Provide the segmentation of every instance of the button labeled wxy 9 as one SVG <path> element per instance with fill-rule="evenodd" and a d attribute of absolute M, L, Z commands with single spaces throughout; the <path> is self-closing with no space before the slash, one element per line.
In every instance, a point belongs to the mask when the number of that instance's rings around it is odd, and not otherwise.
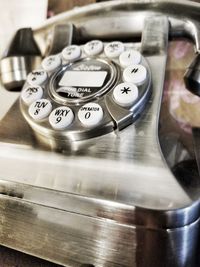
<path fill-rule="evenodd" d="M 69 126 L 72 122 L 74 118 L 74 115 L 72 111 L 69 107 L 63 106 L 57 108 L 52 111 L 49 117 L 49 121 L 51 125 L 54 129 L 63 129 Z"/>

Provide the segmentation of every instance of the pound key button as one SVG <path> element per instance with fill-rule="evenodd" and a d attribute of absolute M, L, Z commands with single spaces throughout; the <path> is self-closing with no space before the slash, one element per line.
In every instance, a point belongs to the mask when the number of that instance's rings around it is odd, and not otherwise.
<path fill-rule="evenodd" d="M 52 105 L 50 101 L 46 99 L 39 99 L 41 100 L 37 100 L 30 105 L 29 110 L 29 115 L 35 120 L 41 120 L 47 117 L 50 113 L 52 109 Z"/>
<path fill-rule="evenodd" d="M 21 95 L 22 100 L 26 103 L 25 104 L 29 105 L 33 102 L 37 100 L 42 98 L 43 93 L 43 89 L 39 86 L 27 86 L 29 87 L 25 87 L 22 92 Z"/>
<path fill-rule="evenodd" d="M 138 97 L 138 89 L 136 85 L 129 83 L 122 83 L 118 85 L 117 85 L 114 90 L 113 92 L 113 96 L 116 103 L 120 105 L 125 107 L 127 106 L 131 106 Z"/>
<path fill-rule="evenodd" d="M 122 42 L 116 41 L 114 42 L 108 43 L 105 47 L 104 51 L 105 51 L 106 56 L 110 58 L 115 58 L 119 56 L 124 50 L 124 46 Z"/>
<path fill-rule="evenodd" d="M 137 85 L 142 85 L 145 81 L 147 77 L 147 72 L 146 68 L 142 65 L 130 65 L 130 66 L 126 68 L 123 72 L 123 78 L 125 82 L 129 82 L 133 83 Z"/>
<path fill-rule="evenodd" d="M 79 46 L 75 45 L 70 45 L 72 46 L 69 46 L 63 49 L 62 52 L 62 56 L 65 60 L 69 61 L 73 61 L 80 58 L 81 54 L 81 50 Z"/>
<path fill-rule="evenodd" d="M 43 67 L 45 71 L 50 71 L 48 72 L 56 70 L 61 64 L 62 63 L 61 60 L 60 56 L 56 55 L 51 55 L 53 56 L 46 57 L 42 62 L 42 67 Z"/>
<path fill-rule="evenodd" d="M 43 70 L 42 70 L 38 69 L 40 70 L 35 70 L 30 73 L 29 74 L 27 78 L 27 82 L 31 85 L 35 86 L 36 85 L 42 85 L 47 79 L 47 73 Z"/>
<path fill-rule="evenodd" d="M 70 125 L 73 122 L 74 116 L 73 112 L 69 107 L 63 106 L 57 108 L 52 111 L 49 117 L 49 121 L 51 125 L 54 129 L 58 129 L 59 130 L 64 129 Z"/>
<path fill-rule="evenodd" d="M 90 56 L 92 56 L 97 55 L 101 53 L 103 49 L 103 42 L 102 42 L 98 40 L 93 40 L 85 44 L 84 49 L 85 53 Z"/>
<path fill-rule="evenodd" d="M 90 102 L 81 107 L 78 112 L 78 117 L 82 124 L 87 127 L 91 127 L 96 125 L 102 120 L 103 116 L 103 111 L 100 105 L 96 103 Z"/>

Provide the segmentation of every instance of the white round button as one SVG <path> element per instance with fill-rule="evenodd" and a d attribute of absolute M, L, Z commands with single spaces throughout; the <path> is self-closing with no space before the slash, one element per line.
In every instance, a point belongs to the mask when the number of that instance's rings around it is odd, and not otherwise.
<path fill-rule="evenodd" d="M 106 45 L 104 50 L 107 57 L 112 58 L 118 57 L 124 50 L 124 46 L 122 42 L 116 41 L 109 43 Z"/>
<path fill-rule="evenodd" d="M 85 53 L 90 56 L 93 56 L 98 54 L 102 52 L 103 48 L 103 43 L 101 41 L 97 40 L 93 40 L 85 44 L 84 49 Z"/>
<path fill-rule="evenodd" d="M 47 73 L 43 70 L 35 70 L 30 73 L 29 74 L 27 78 L 27 81 L 29 84 L 34 86 L 35 85 L 41 85 L 46 81 L 47 77 Z"/>
<path fill-rule="evenodd" d="M 97 125 L 102 119 L 103 117 L 103 111 L 100 105 L 96 103 L 90 102 L 92 103 L 88 103 L 81 107 L 78 112 L 78 117 L 82 124 L 85 126 L 89 127 Z"/>
<path fill-rule="evenodd" d="M 72 61 L 78 59 L 81 55 L 81 50 L 79 46 L 75 45 L 70 45 L 72 46 L 69 46 L 63 49 L 62 51 L 62 55 L 64 59 L 68 61 Z"/>
<path fill-rule="evenodd" d="M 37 100 L 30 105 L 29 109 L 29 113 L 32 118 L 36 120 L 40 120 L 46 118 L 50 113 L 52 109 L 52 105 L 50 101 L 46 99 L 39 99 L 41 100 Z"/>
<path fill-rule="evenodd" d="M 49 121 L 51 125 L 54 129 L 63 129 L 69 126 L 72 122 L 74 118 L 74 115 L 72 111 L 69 107 L 63 106 L 57 108 L 52 111 L 49 117 Z"/>
<path fill-rule="evenodd" d="M 122 67 L 126 67 L 132 64 L 139 64 L 141 61 L 141 56 L 140 52 L 139 52 L 135 50 L 127 50 L 129 51 L 125 51 L 120 55 L 119 60 Z"/>
<path fill-rule="evenodd" d="M 24 102 L 28 105 L 29 105 L 36 100 L 41 99 L 43 94 L 43 89 L 39 86 L 29 86 L 25 88 L 24 88 L 21 94 L 21 97 Z"/>
<path fill-rule="evenodd" d="M 133 83 L 137 85 L 140 85 L 144 83 L 147 77 L 147 72 L 146 68 L 142 65 L 130 65 L 130 66 L 126 68 L 123 72 L 123 77 L 124 81 Z"/>
<path fill-rule="evenodd" d="M 46 58 L 42 61 L 42 67 L 43 67 L 45 71 L 53 71 L 57 69 L 61 64 L 61 60 L 60 56 L 56 55 L 51 55 L 53 56 L 50 56 Z"/>
<path fill-rule="evenodd" d="M 131 83 L 122 83 L 118 85 L 117 85 L 114 90 L 113 92 L 113 96 L 116 103 L 122 106 L 129 106 L 133 104 L 134 102 L 138 97 L 138 90 L 137 86 Z"/>

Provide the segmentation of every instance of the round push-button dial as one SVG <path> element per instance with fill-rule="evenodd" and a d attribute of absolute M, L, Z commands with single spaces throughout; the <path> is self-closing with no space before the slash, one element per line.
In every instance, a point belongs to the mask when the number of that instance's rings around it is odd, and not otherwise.
<path fill-rule="evenodd" d="M 112 58 L 118 57 L 124 50 L 124 46 L 122 42 L 116 41 L 114 42 L 108 43 L 105 47 L 105 53 L 107 57 Z"/>
<path fill-rule="evenodd" d="M 49 117 L 49 121 L 51 125 L 54 129 L 63 129 L 69 126 L 72 122 L 74 118 L 74 116 L 73 112 L 70 108 L 65 106 L 62 106 L 57 108 L 52 111 Z"/>
<path fill-rule="evenodd" d="M 78 112 L 78 117 L 82 124 L 87 127 L 91 127 L 99 124 L 103 117 L 103 111 L 100 105 L 96 103 L 90 102 L 92 103 L 88 103 L 81 107 Z"/>
<path fill-rule="evenodd" d="M 65 60 L 69 61 L 73 61 L 77 59 L 81 56 L 81 50 L 79 46 L 75 45 L 70 45 L 72 46 L 69 46 L 63 49 L 62 51 L 62 55 Z"/>
<path fill-rule="evenodd" d="M 93 40 L 85 44 L 84 49 L 85 53 L 90 56 L 98 55 L 98 54 L 102 52 L 103 48 L 103 43 L 101 41 L 97 40 Z"/>
<path fill-rule="evenodd" d="M 113 96 L 116 103 L 122 106 L 131 106 L 138 97 L 138 89 L 136 85 L 129 83 L 122 83 L 118 85 L 117 85 L 114 90 L 113 92 Z"/>
<path fill-rule="evenodd" d="M 29 105 L 33 102 L 37 100 L 42 98 L 43 93 L 43 89 L 39 86 L 29 86 L 25 88 L 24 89 L 21 94 L 21 97 L 24 102 L 28 105 Z"/>
<path fill-rule="evenodd" d="M 53 71 L 57 69 L 61 64 L 61 60 L 60 56 L 56 55 L 52 56 L 50 56 L 46 58 L 42 61 L 42 67 L 45 69 L 43 70 L 49 71 Z"/>
<path fill-rule="evenodd" d="M 123 72 L 123 78 L 125 82 L 129 82 L 133 83 L 137 85 L 139 85 L 143 84 L 146 80 L 147 76 L 147 72 L 146 68 L 142 65 L 130 65 L 130 66 L 126 68 Z"/>
<path fill-rule="evenodd" d="M 46 99 L 39 99 L 41 100 L 37 100 L 30 105 L 29 110 L 29 115 L 35 120 L 41 120 L 47 117 L 50 113 L 52 109 L 52 105 L 50 101 Z"/>
<path fill-rule="evenodd" d="M 30 73 L 29 74 L 27 78 L 27 82 L 31 85 L 35 86 L 36 85 L 42 85 L 47 79 L 47 75 L 46 71 L 42 70 L 35 70 Z"/>
<path fill-rule="evenodd" d="M 127 50 L 129 51 L 125 51 L 120 55 L 119 60 L 122 67 L 126 67 L 133 64 L 139 64 L 141 61 L 141 56 L 140 52 L 139 52 L 135 50 Z"/>

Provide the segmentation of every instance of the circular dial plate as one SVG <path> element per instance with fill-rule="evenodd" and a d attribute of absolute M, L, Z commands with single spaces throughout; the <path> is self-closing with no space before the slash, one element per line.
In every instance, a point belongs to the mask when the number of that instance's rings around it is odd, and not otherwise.
<path fill-rule="evenodd" d="M 38 74 L 38 70 L 29 75 L 21 96 L 21 109 L 24 116 L 32 128 L 38 133 L 49 138 L 55 138 L 61 140 L 80 140 L 104 134 L 113 131 L 116 127 L 120 127 L 120 122 L 124 126 L 127 120 L 127 116 L 131 116 L 135 118 L 142 112 L 149 98 L 151 85 L 151 76 L 147 61 L 144 58 L 139 52 L 134 50 L 130 45 L 112 42 L 111 45 L 103 44 L 106 49 L 99 54 L 88 57 L 88 54 L 84 52 L 85 46 L 80 47 L 82 57 L 72 62 L 63 61 L 60 66 L 56 66 L 54 71 L 47 73 L 48 77 L 43 82 L 40 87 L 43 94 L 36 94 L 33 96 L 32 90 L 26 90 L 35 86 L 30 81 L 30 76 Z M 117 49 L 118 53 L 117 57 L 112 58 L 105 53 L 110 46 L 113 49 L 116 45 L 124 49 Z M 34 98 L 29 101 L 25 99 Z M 146 75 L 139 75 L 141 73 Z"/>

